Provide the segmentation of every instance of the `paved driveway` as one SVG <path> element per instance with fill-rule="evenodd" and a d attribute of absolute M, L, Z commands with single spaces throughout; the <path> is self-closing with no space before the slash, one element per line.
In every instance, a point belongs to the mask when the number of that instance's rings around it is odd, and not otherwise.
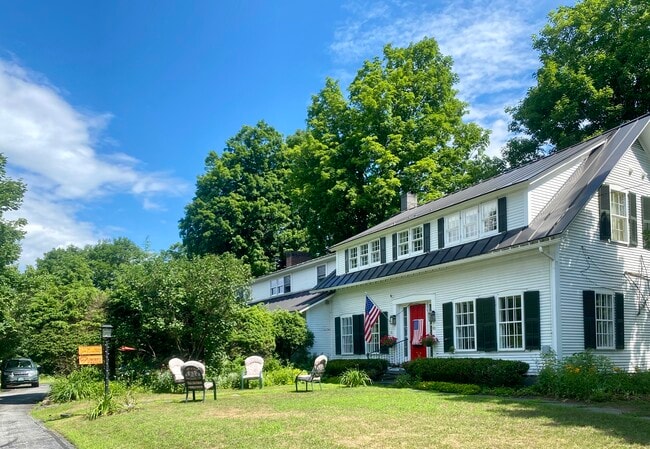
<path fill-rule="evenodd" d="M 33 419 L 29 414 L 32 407 L 43 399 L 47 393 L 49 388 L 46 384 L 36 388 L 17 388 L 0 391 L 0 449 L 70 449 L 75 447 L 57 435 L 48 430 L 39 422 Z"/>

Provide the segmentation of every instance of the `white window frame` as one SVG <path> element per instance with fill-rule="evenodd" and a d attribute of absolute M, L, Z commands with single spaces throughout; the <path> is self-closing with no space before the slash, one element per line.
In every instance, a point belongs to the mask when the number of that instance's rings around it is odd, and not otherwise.
<path fill-rule="evenodd" d="M 398 258 L 405 257 L 409 255 L 410 244 L 409 243 L 410 230 L 405 230 L 397 233 L 397 252 Z"/>
<path fill-rule="evenodd" d="M 318 282 L 323 279 L 327 276 L 327 265 L 325 264 L 321 264 L 323 265 L 319 265 L 316 267 L 317 281 Z"/>
<path fill-rule="evenodd" d="M 358 258 L 358 247 L 351 247 L 350 249 L 349 247 L 348 268 L 351 270 L 358 268 L 359 261 Z"/>
<path fill-rule="evenodd" d="M 610 212 L 611 234 L 611 240 L 614 241 L 624 243 L 628 243 L 629 239 L 628 219 L 629 215 L 628 198 L 627 192 L 610 186 Z M 617 200 L 622 198 L 622 202 Z"/>
<path fill-rule="evenodd" d="M 476 305 L 475 300 L 466 300 L 464 301 L 458 301 L 454 303 L 454 347 L 457 352 L 477 352 Z M 463 305 L 467 306 L 471 305 L 471 312 L 467 308 L 459 310 Z M 460 342 L 467 342 L 467 344 Z"/>
<path fill-rule="evenodd" d="M 352 315 L 340 316 L 341 338 L 341 355 L 352 355 L 354 352 L 354 336 L 353 319 Z"/>
<path fill-rule="evenodd" d="M 369 264 L 370 259 L 369 250 L 368 244 L 364 244 L 359 246 L 359 266 L 361 267 L 368 266 Z"/>
<path fill-rule="evenodd" d="M 455 245 L 461 241 L 461 221 L 459 213 L 455 213 L 445 217 L 444 220 L 445 246 Z"/>
<path fill-rule="evenodd" d="M 498 234 L 498 200 L 490 200 L 449 215 L 444 217 L 444 234 L 446 247 L 458 244 L 472 241 Z"/>
<path fill-rule="evenodd" d="M 397 232 L 397 253 L 398 259 L 405 258 L 424 253 L 424 225 L 420 225 L 408 229 Z"/>
<path fill-rule="evenodd" d="M 370 256 L 370 265 L 375 265 L 381 263 L 381 246 L 380 241 L 381 240 L 377 239 L 372 241 L 368 244 L 369 248 Z"/>
<path fill-rule="evenodd" d="M 372 327 L 371 332 L 371 341 L 366 343 L 366 353 L 374 353 L 380 351 L 380 334 L 379 321 L 378 319 Z"/>
<path fill-rule="evenodd" d="M 520 292 L 501 295 L 497 299 L 497 316 L 498 348 L 499 351 L 519 351 L 525 349 L 524 308 L 523 294 Z M 520 345 L 512 344 L 518 340 Z M 504 308 L 504 301 L 512 301 L 507 303 Z M 515 303 L 518 302 L 518 307 Z"/>
<path fill-rule="evenodd" d="M 422 225 L 410 229 L 410 254 L 418 254 L 423 253 L 424 249 L 424 229 Z"/>
<path fill-rule="evenodd" d="M 270 296 L 276 296 L 291 292 L 291 279 L 290 275 L 286 275 L 272 280 L 270 282 Z"/>
<path fill-rule="evenodd" d="M 616 349 L 615 318 L 615 297 L 613 293 L 595 291 L 595 315 L 596 337 L 596 349 Z"/>
<path fill-rule="evenodd" d="M 460 218 L 461 225 L 462 241 L 469 241 L 477 239 L 479 235 L 479 207 L 475 206 L 461 211 Z"/>
<path fill-rule="evenodd" d="M 480 212 L 480 225 L 481 223 L 480 233 L 482 236 L 486 236 L 498 233 L 498 201 L 496 200 L 486 202 L 479 204 Z"/>

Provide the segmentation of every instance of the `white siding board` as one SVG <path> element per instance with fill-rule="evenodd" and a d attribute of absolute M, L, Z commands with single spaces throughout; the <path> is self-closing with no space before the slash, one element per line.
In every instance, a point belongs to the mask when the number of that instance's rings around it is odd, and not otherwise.
<path fill-rule="evenodd" d="M 521 191 L 512 193 L 506 196 L 508 229 L 513 229 L 524 226 L 528 224 L 527 217 L 527 197 L 526 190 L 521 190 Z"/>
<path fill-rule="evenodd" d="M 539 214 L 549 201 L 566 182 L 579 166 L 581 162 L 588 156 L 586 155 L 571 164 L 551 174 L 548 179 L 543 180 L 538 184 L 529 190 L 528 199 L 528 223 Z"/>

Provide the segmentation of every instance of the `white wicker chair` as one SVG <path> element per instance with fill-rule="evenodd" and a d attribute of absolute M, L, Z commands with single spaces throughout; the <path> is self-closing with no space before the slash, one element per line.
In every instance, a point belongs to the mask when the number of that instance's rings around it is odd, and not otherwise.
<path fill-rule="evenodd" d="M 168 361 L 168 366 L 173 376 L 175 384 L 180 384 L 184 383 L 184 379 L 181 372 L 181 368 L 184 363 L 184 361 L 178 358 L 173 358 Z"/>
<path fill-rule="evenodd" d="M 260 390 L 263 386 L 263 374 L 264 358 L 257 356 L 251 356 L 246 358 L 244 362 L 245 365 L 241 375 L 240 384 L 240 389 L 243 389 L 246 380 L 246 384 L 249 380 L 257 380 Z"/>

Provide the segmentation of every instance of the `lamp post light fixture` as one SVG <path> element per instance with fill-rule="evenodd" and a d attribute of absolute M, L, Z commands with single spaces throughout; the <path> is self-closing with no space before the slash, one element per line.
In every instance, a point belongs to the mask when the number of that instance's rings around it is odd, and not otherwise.
<path fill-rule="evenodd" d="M 108 397 L 109 393 L 109 341 L 112 337 L 113 326 L 108 324 L 103 324 L 101 327 L 101 336 L 103 343 L 104 355 L 103 359 L 104 371 L 104 389 L 105 397 Z"/>

